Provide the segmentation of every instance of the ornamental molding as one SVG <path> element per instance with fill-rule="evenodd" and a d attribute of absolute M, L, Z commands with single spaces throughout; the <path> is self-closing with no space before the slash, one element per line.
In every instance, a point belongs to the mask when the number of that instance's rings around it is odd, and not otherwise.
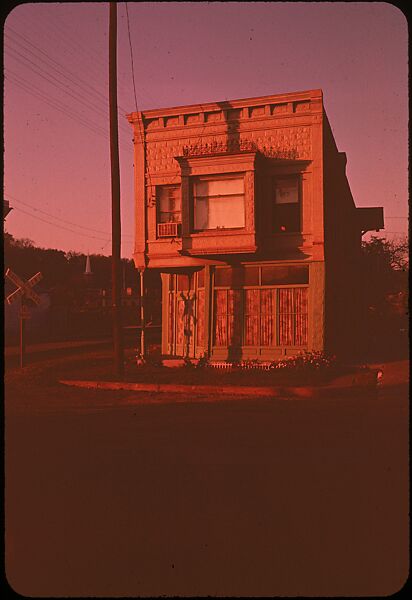
<path fill-rule="evenodd" d="M 240 131 L 228 133 L 220 130 L 214 134 L 209 131 L 203 136 L 190 135 L 173 139 L 161 139 L 148 141 L 146 148 L 146 163 L 147 169 L 151 174 L 172 172 L 176 170 L 176 164 L 175 159 L 182 158 L 214 156 L 226 156 L 251 152 L 259 153 L 267 158 L 293 160 L 312 160 L 312 142 L 311 127 L 301 125 L 292 127 L 269 128 L 260 130 Z"/>
<path fill-rule="evenodd" d="M 269 158 L 296 159 L 300 157 L 297 148 L 283 148 L 271 146 L 261 145 L 251 140 L 242 140 L 214 141 L 203 144 L 202 143 L 186 145 L 183 146 L 183 151 L 180 157 L 194 157 L 215 155 L 226 154 L 258 152 Z"/>

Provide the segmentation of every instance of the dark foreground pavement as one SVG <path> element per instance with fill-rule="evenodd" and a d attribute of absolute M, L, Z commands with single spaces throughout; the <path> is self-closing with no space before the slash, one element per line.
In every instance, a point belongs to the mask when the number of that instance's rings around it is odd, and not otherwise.
<path fill-rule="evenodd" d="M 212 403 L 135 404 L 136 394 L 51 386 L 43 396 L 36 390 L 17 400 L 11 392 L 6 398 L 6 575 L 11 586 L 20 594 L 30 596 L 222 596 L 385 596 L 401 589 L 408 575 L 408 402 L 406 385 L 389 385 L 373 395 L 327 399 L 246 399 Z"/>

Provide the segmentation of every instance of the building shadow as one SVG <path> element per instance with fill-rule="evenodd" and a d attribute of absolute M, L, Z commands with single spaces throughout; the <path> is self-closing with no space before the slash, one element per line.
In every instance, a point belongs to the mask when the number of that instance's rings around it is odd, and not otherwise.
<path fill-rule="evenodd" d="M 242 311 L 243 295 L 243 287 L 245 283 L 245 270 L 243 265 L 234 263 L 230 265 L 231 267 L 230 288 L 233 292 L 233 323 L 232 325 L 230 339 L 228 339 L 228 362 L 237 362 L 241 360 L 243 356 L 242 347 L 243 309 Z M 235 294 L 238 290 L 239 294 Z"/>

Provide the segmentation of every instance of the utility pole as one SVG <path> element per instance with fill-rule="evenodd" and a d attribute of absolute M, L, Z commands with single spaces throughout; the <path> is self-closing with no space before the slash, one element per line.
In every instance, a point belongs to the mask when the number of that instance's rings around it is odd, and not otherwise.
<path fill-rule="evenodd" d="M 144 269 L 139 270 L 140 278 L 140 312 L 141 330 L 140 345 L 140 349 L 141 357 L 143 358 L 146 352 L 145 333 L 145 298 L 144 275 Z"/>
<path fill-rule="evenodd" d="M 112 209 L 112 297 L 114 364 L 116 373 L 119 377 L 123 377 L 124 365 L 124 359 L 121 310 L 121 231 L 120 208 L 120 180 L 118 132 L 117 85 L 117 2 L 110 2 L 109 35 L 109 97 L 110 119 L 110 147 L 111 169 Z"/>

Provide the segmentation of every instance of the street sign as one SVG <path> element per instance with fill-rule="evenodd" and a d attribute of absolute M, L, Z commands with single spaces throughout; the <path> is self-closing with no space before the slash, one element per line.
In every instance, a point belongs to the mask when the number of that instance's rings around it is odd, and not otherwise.
<path fill-rule="evenodd" d="M 32 276 L 26 283 L 17 275 L 10 269 L 8 268 L 5 274 L 18 288 L 7 297 L 8 304 L 12 304 L 16 299 L 23 296 L 32 300 L 38 305 L 42 304 L 41 303 L 41 299 L 39 295 L 32 289 L 43 277 L 41 271 Z"/>

